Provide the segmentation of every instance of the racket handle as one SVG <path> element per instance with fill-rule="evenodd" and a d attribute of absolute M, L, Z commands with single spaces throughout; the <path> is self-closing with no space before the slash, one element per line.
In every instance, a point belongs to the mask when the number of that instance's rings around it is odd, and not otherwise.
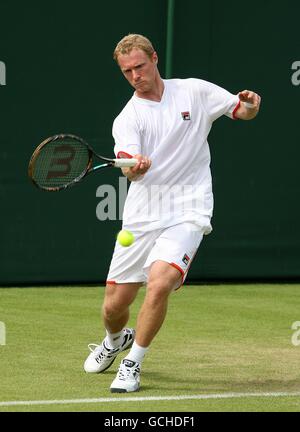
<path fill-rule="evenodd" d="M 137 159 L 131 158 L 117 158 L 119 159 L 114 159 L 114 167 L 119 168 L 128 167 L 132 167 L 137 163 Z"/>

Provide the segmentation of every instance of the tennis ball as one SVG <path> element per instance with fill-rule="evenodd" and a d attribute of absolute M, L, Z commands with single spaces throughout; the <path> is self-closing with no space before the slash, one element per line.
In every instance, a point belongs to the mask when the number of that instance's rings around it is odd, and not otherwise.
<path fill-rule="evenodd" d="M 118 233 L 117 238 L 118 243 L 124 247 L 127 247 L 131 245 L 134 241 L 134 237 L 132 233 L 130 231 L 126 230 L 122 230 Z"/>

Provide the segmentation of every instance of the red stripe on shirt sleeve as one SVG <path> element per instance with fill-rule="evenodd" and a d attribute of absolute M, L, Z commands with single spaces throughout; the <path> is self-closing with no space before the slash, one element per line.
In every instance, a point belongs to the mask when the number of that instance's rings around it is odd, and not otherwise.
<path fill-rule="evenodd" d="M 232 116 L 234 120 L 238 120 L 238 117 L 236 117 L 236 113 L 239 108 L 241 104 L 240 102 L 240 100 L 236 106 L 233 111 Z"/>
<path fill-rule="evenodd" d="M 117 155 L 117 158 L 133 158 L 133 156 L 123 151 L 119 151 Z"/>

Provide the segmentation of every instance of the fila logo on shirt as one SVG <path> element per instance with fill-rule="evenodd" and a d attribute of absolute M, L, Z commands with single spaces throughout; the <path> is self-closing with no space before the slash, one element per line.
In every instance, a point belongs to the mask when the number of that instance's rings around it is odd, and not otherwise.
<path fill-rule="evenodd" d="M 181 112 L 182 119 L 185 121 L 187 121 L 191 120 L 190 113 L 189 111 L 184 111 L 186 112 Z"/>
<path fill-rule="evenodd" d="M 186 254 L 185 254 L 182 259 L 182 260 L 185 265 L 189 265 L 188 264 L 190 260 L 190 257 Z"/>

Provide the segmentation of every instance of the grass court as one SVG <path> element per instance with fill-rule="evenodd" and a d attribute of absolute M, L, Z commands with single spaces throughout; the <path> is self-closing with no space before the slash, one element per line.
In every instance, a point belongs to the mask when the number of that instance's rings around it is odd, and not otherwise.
<path fill-rule="evenodd" d="M 300 284 L 259 284 L 227 285 L 186 285 L 170 297 L 168 316 L 163 327 L 151 346 L 143 363 L 140 392 L 127 394 L 111 394 L 109 388 L 124 353 L 119 356 L 109 370 L 100 375 L 88 375 L 83 370 L 83 363 L 89 352 L 87 347 L 88 343 L 100 343 L 104 335 L 100 314 L 104 291 L 103 287 L 88 286 L 7 288 L 0 288 L 0 320 L 6 328 L 5 345 L 0 345 L 1 372 L 0 391 L 0 412 L 15 411 L 49 411 L 148 412 L 287 411 L 300 411 L 300 345 L 292 344 L 292 337 L 295 332 L 292 328 L 293 323 L 300 321 L 299 294 Z M 138 308 L 146 291 L 142 288 L 131 310 L 130 326 L 134 326 Z"/>

